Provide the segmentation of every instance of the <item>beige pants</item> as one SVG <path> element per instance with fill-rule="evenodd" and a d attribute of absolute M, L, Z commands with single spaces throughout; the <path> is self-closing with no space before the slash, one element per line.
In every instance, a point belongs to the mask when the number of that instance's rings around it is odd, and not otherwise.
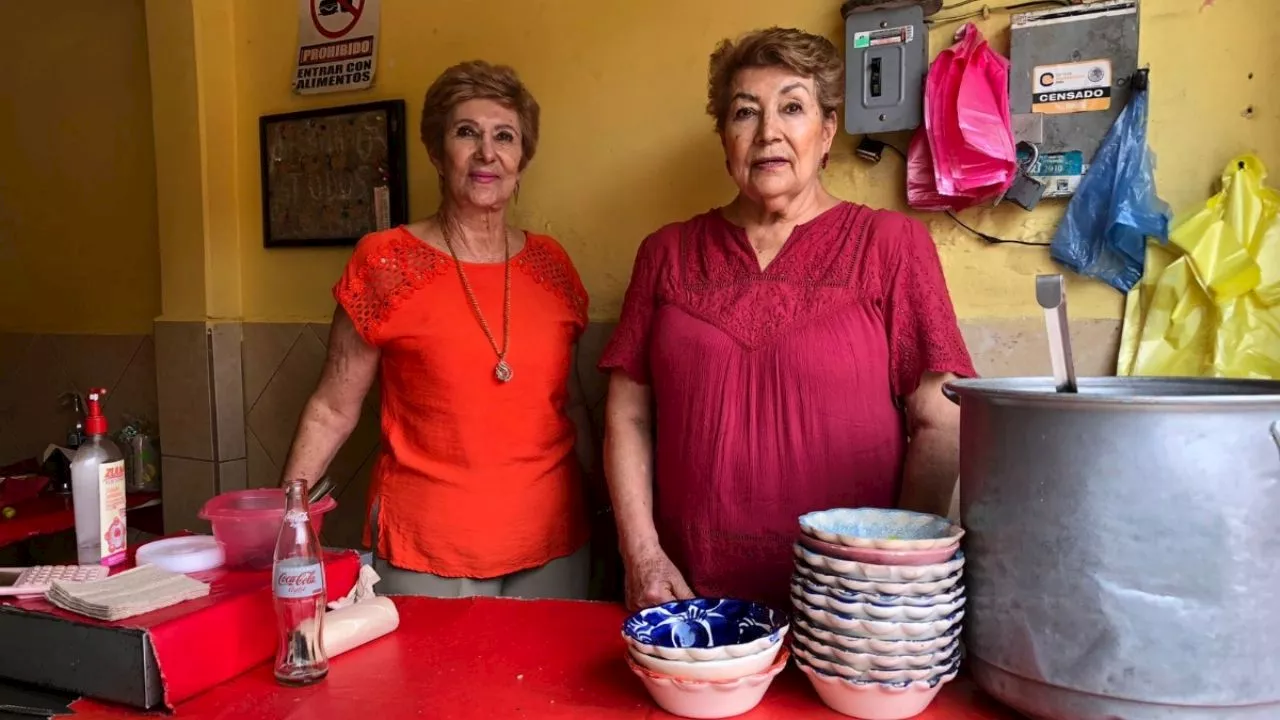
<path fill-rule="evenodd" d="M 371 521 L 372 546 L 374 550 L 373 568 L 381 578 L 376 587 L 378 593 L 384 595 L 409 595 L 450 598 L 475 596 L 498 597 L 582 599 L 588 598 L 590 569 L 590 547 L 585 546 L 569 556 L 555 559 L 542 566 L 500 577 L 487 579 L 451 578 L 397 568 L 377 555 L 378 541 L 378 503 L 374 502 Z"/>

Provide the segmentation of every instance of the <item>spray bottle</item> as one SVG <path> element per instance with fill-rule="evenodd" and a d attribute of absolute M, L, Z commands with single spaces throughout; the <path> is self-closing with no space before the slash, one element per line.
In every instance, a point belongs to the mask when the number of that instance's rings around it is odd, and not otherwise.
<path fill-rule="evenodd" d="M 71 474 L 78 561 L 82 565 L 100 564 L 110 566 L 122 563 L 126 557 L 126 478 L 123 454 L 107 435 L 107 423 L 101 408 L 102 399 L 106 394 L 106 389 L 96 388 L 89 391 L 84 441 L 77 450 L 71 464 Z"/>

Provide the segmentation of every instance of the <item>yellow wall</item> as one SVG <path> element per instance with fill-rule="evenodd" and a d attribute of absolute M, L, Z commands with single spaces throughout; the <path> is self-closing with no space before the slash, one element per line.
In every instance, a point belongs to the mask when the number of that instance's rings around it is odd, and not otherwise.
<path fill-rule="evenodd" d="M 150 44 L 150 65 L 156 157 L 159 253 L 162 265 L 162 294 L 164 315 L 168 319 L 203 320 L 206 314 L 204 264 L 203 210 L 201 200 L 202 164 L 194 18 L 191 5 L 184 2 L 153 2 L 146 2 L 146 20 Z"/>
<path fill-rule="evenodd" d="M 112 333 L 150 333 L 152 320 L 160 311 L 160 264 L 157 248 L 155 175 L 148 68 L 148 47 L 142 0 L 59 0 L 55 2 L 13 2 L 4 4 L 5 38 L 0 45 L 0 66 L 5 68 L 0 105 L 0 331 Z"/>
<path fill-rule="evenodd" d="M 409 127 L 416 127 L 423 90 L 444 66 L 476 56 L 516 66 L 544 107 L 541 147 L 523 186 L 515 218 L 525 226 L 556 235 L 573 256 L 593 297 L 593 317 L 614 318 L 629 275 L 635 246 L 652 229 L 727 201 L 732 191 L 709 120 L 704 114 L 707 55 L 718 39 L 770 24 L 793 25 L 841 38 L 838 4 L 828 0 L 651 0 L 645 3 L 514 0 L 445 4 L 406 0 L 384 0 L 375 90 L 299 99 L 288 89 L 297 30 L 296 3 L 235 0 L 236 170 L 242 311 L 251 320 L 323 320 L 332 310 L 329 290 L 350 250 L 263 250 L 261 244 L 256 121 L 263 114 L 386 98 L 405 98 L 410 106 Z M 1222 0 L 1205 9 L 1202 0 L 1145 0 L 1143 15 L 1143 58 L 1153 68 L 1151 139 L 1159 156 L 1160 192 L 1178 209 L 1202 201 L 1226 160 L 1242 150 L 1254 150 L 1280 168 L 1280 24 L 1259 21 L 1273 11 L 1274 0 Z M 971 318 L 1033 315 L 1032 275 L 1055 269 L 1042 248 L 984 246 L 942 218 L 930 219 L 960 316 Z M 851 157 L 853 139 L 842 135 L 828 178 L 835 194 L 877 206 L 902 207 L 902 168 L 892 156 L 872 169 Z M 995 235 L 1047 242 L 1062 208 L 1053 204 L 1031 215 L 1014 208 L 969 213 L 972 222 Z M 1072 282 L 1072 313 L 1078 317 L 1119 317 L 1121 296 L 1093 282 Z M 433 174 L 420 144 L 410 152 L 411 216 L 430 214 L 438 200 Z M 982 25 L 997 48 L 1007 44 L 1007 16 L 998 16 Z M 946 46 L 955 26 L 932 33 L 934 51 Z M 1241 115 L 1252 104 L 1252 118 Z"/>

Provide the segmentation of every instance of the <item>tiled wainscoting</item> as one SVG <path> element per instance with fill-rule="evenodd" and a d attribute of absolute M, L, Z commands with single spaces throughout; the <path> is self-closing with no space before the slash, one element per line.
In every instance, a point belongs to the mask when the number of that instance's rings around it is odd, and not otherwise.
<path fill-rule="evenodd" d="M 198 520 L 197 513 L 205 501 L 217 493 L 247 488 L 247 466 L 243 425 L 241 323 L 159 321 L 155 325 L 158 394 L 162 456 L 162 476 L 166 532 L 187 529 L 205 531 L 209 526 Z"/>
<path fill-rule="evenodd" d="M 74 411 L 60 404 L 60 395 L 77 391 L 83 398 L 89 389 L 100 386 L 110 390 L 104 407 L 112 431 L 120 428 L 123 417 L 130 416 L 146 419 L 154 424 L 158 421 L 155 351 L 151 335 L 36 334 L 0 332 L 0 465 L 39 456 L 50 443 L 63 443 L 75 422 Z"/>
<path fill-rule="evenodd" d="M 163 436 L 166 521 L 169 529 L 203 527 L 195 516 L 202 502 L 219 491 L 277 485 L 302 408 L 319 379 L 327 349 L 328 324 L 246 323 L 160 323 L 156 327 L 156 352 L 159 365 L 160 409 Z M 325 519 L 324 541 L 333 547 L 359 545 L 369 478 L 378 448 L 378 397 L 376 387 L 366 402 L 362 420 L 331 466 L 338 508 Z M 1049 375 L 1048 350 L 1040 318 L 962 322 L 963 331 L 980 373 L 988 376 Z M 1078 321 L 1071 325 L 1076 359 L 1080 375 L 1112 375 L 1119 334 L 1118 321 Z M 580 345 L 580 373 L 598 423 L 602 416 L 605 379 L 593 369 L 611 330 L 612 323 L 593 323 Z"/>
<path fill-rule="evenodd" d="M 317 384 L 326 354 L 328 325 L 220 322 L 156 322 L 160 415 L 164 440 L 163 464 L 166 529 L 206 530 L 208 526 L 196 516 L 202 504 L 216 493 L 277 485 L 302 408 Z M 377 388 L 369 396 L 362 421 L 330 466 L 339 508 L 325 518 L 324 541 L 331 546 L 358 546 L 362 529 L 363 499 L 378 441 Z"/>
<path fill-rule="evenodd" d="M 127 416 L 140 416 L 160 424 L 165 520 L 167 530 L 208 530 L 196 515 L 203 502 L 219 492 L 277 485 L 302 408 L 319 379 L 327 351 L 328 324 L 157 321 L 154 335 L 109 336 L 0 333 L 0 464 L 38 455 L 49 443 L 62 441 L 74 421 L 71 412 L 59 406 L 59 395 L 100 385 L 110 389 L 106 410 L 113 429 Z M 378 394 L 376 386 L 367 399 L 361 421 L 332 464 L 329 472 L 336 485 L 337 509 L 326 518 L 323 540 L 330 546 L 358 547 L 363 527 L 366 494 L 378 447 Z M 1046 375 L 1050 371 L 1042 321 L 1038 318 L 962 322 L 963 331 L 980 373 L 987 376 Z M 1076 362 L 1081 376 L 1113 374 L 1119 334 L 1119 321 L 1074 321 L 1072 331 Z M 593 369 L 612 329 L 612 323 L 592 323 L 579 348 L 579 371 L 600 432 L 606 379 Z"/>
<path fill-rule="evenodd" d="M 270 324 L 253 323 L 244 325 L 244 401 L 249 485 L 255 487 L 278 485 L 302 408 L 318 382 L 326 355 L 329 326 L 313 324 Z M 336 485 L 334 494 L 339 506 L 324 520 L 324 540 L 329 546 L 356 547 L 360 544 L 366 495 L 379 441 L 378 390 L 376 385 L 367 397 L 360 422 L 327 471 Z"/>

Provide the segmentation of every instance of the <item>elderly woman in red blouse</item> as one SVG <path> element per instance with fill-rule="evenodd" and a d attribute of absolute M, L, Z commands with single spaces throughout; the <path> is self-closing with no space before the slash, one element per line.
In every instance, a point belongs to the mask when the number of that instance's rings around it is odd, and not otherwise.
<path fill-rule="evenodd" d="M 955 319 L 935 246 L 923 225 L 898 213 L 871 209 L 831 196 L 822 183 L 843 97 L 843 59 L 829 40 L 797 30 L 773 28 L 722 43 L 711 57 L 708 112 L 714 119 L 738 194 L 729 204 L 659 230 L 641 243 L 618 327 L 600 363 L 611 374 L 607 416 L 606 465 L 626 572 L 626 602 L 636 608 L 694 595 L 746 597 L 785 606 L 797 518 L 807 511 L 841 506 L 898 506 L 943 514 L 949 509 L 958 466 L 958 411 L 940 392 L 947 379 L 975 373 Z"/>

